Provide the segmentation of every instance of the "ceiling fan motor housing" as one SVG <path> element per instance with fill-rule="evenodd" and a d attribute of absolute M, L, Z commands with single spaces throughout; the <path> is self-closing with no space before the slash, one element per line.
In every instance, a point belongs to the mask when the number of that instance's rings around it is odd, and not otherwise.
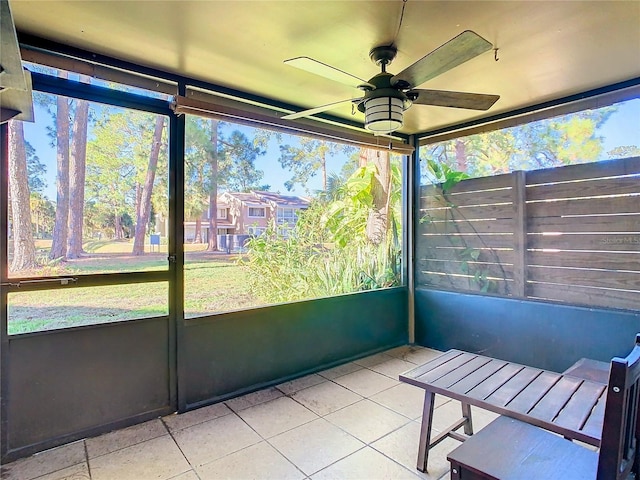
<path fill-rule="evenodd" d="M 376 87 L 372 90 L 366 89 L 363 101 L 359 103 L 358 108 L 361 112 L 365 113 L 365 128 L 375 133 L 389 133 L 402 127 L 403 123 L 403 113 L 412 103 L 404 92 L 395 88 L 391 87 L 391 79 L 393 75 L 389 73 L 383 72 L 370 79 L 368 83 Z"/>

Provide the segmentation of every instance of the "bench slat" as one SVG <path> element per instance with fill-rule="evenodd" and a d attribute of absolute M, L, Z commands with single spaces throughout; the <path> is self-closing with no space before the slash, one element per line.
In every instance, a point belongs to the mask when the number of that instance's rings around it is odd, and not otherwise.
<path fill-rule="evenodd" d="M 476 357 L 453 371 L 441 377 L 433 383 L 433 385 L 446 388 L 451 386 L 480 368 L 491 361 L 486 357 Z"/>
<path fill-rule="evenodd" d="M 524 368 L 523 366 L 512 364 L 507 364 L 506 366 L 498 371 L 493 375 L 489 377 L 467 392 L 469 396 L 483 400 L 489 396 L 502 385 Z"/>
<path fill-rule="evenodd" d="M 530 415 L 543 420 L 551 422 L 565 406 L 567 402 L 583 382 L 584 380 L 578 378 L 568 377 L 562 377 L 548 392 L 542 400 L 531 410 Z"/>
<path fill-rule="evenodd" d="M 559 374 L 544 371 L 511 401 L 505 406 L 509 409 L 519 413 L 528 413 L 548 391 L 561 377 Z"/>
<path fill-rule="evenodd" d="M 597 384 L 590 382 L 583 382 L 575 393 L 555 420 L 555 424 L 574 430 L 580 430 L 589 416 L 593 408 L 601 396 L 605 389 L 605 385 Z"/>
<path fill-rule="evenodd" d="M 465 394 L 482 382 L 497 372 L 505 366 L 507 362 L 500 360 L 492 359 L 492 360 L 471 374 L 467 377 L 452 385 L 450 389 L 453 393 Z"/>
<path fill-rule="evenodd" d="M 542 372 L 541 370 L 525 367 L 501 386 L 501 387 L 488 397 L 486 399 L 487 402 L 498 405 L 507 405 L 512 400 L 538 377 Z"/>

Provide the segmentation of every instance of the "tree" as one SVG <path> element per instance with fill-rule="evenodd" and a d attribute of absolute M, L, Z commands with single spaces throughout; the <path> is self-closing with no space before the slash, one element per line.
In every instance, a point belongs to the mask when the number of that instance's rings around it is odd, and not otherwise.
<path fill-rule="evenodd" d="M 209 201 L 209 213 L 208 244 L 207 251 L 217 251 L 217 196 L 219 176 L 219 162 L 218 131 L 219 121 L 212 119 L 210 120 L 211 128 L 211 133 L 208 159 L 210 166 Z"/>
<path fill-rule="evenodd" d="M 615 107 L 606 107 L 547 119 L 501 130 L 473 135 L 431 145 L 421 150 L 422 160 L 434 160 L 457 171 L 468 173 L 472 177 L 488 176 L 515 170 L 525 170 L 596 161 L 602 156 L 603 138 L 596 135 L 597 129 L 604 124 L 611 114 L 615 111 Z"/>
<path fill-rule="evenodd" d="M 12 218 L 13 250 L 13 258 L 9 270 L 13 272 L 33 268 L 36 264 L 36 253 L 31 222 L 30 194 L 28 185 L 27 158 L 22 121 L 10 121 L 8 129 L 9 139 L 9 157 L 8 161 L 9 179 Z"/>
<path fill-rule="evenodd" d="M 67 248 L 69 206 L 69 98 L 59 95 L 56 102 L 57 108 L 55 116 L 56 126 L 56 162 L 57 166 L 56 179 L 56 200 L 55 221 L 53 231 L 52 244 L 49 256 L 50 260 L 62 257 L 66 257 Z M 60 75 L 63 79 L 67 77 L 67 73 L 61 70 Z"/>
<path fill-rule="evenodd" d="M 145 235 L 150 216 L 152 193 L 162 140 L 162 136 L 165 120 L 163 116 L 157 115 L 147 170 L 146 176 L 138 204 L 135 231 L 133 250 L 133 255 L 144 255 L 144 243 Z"/>
<path fill-rule="evenodd" d="M 268 190 L 268 186 L 258 185 L 264 175 L 263 171 L 256 169 L 255 162 L 258 156 L 264 155 L 267 152 L 248 139 L 246 135 L 236 129 L 232 133 L 228 141 L 224 141 L 223 145 L 226 158 L 229 163 L 227 177 L 225 184 L 226 188 L 231 191 L 246 192 L 253 190 Z"/>
<path fill-rule="evenodd" d="M 301 136 L 299 140 L 299 146 L 289 145 L 280 145 L 280 156 L 278 160 L 283 169 L 289 169 L 293 176 L 285 182 L 285 186 L 289 192 L 294 188 L 296 184 L 305 187 L 309 180 L 319 172 L 322 174 L 322 190 L 326 190 L 327 186 L 327 156 L 333 156 L 340 152 L 347 152 L 354 147 L 346 146 L 324 140 L 318 140 Z"/>
<path fill-rule="evenodd" d="M 640 157 L 640 147 L 633 145 L 629 145 L 627 146 L 619 146 L 607 152 L 608 158 L 621 158 L 636 157 Z"/>
<path fill-rule="evenodd" d="M 70 163 L 69 172 L 69 206 L 67 252 L 67 258 L 79 258 L 83 252 L 83 234 L 86 158 L 89 101 L 77 100 L 76 108 L 72 130 Z"/>

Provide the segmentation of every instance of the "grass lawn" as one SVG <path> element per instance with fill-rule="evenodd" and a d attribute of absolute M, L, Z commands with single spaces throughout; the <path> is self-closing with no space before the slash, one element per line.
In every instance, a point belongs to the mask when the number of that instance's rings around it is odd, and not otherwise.
<path fill-rule="evenodd" d="M 168 315 L 168 282 L 110 286 L 76 288 L 10 293 L 8 297 L 8 333 L 13 334 L 92 324 Z M 204 252 L 197 248 L 189 248 L 185 256 L 185 317 L 190 318 L 215 313 L 257 306 L 265 304 L 251 292 L 246 281 L 244 268 L 238 264 L 235 256 Z M 70 275 L 140 271 L 164 270 L 168 268 L 166 252 L 152 253 L 140 257 L 130 255 L 130 245 L 120 253 L 121 242 L 111 242 L 112 246 L 100 245 L 94 252 L 79 259 L 66 261 L 57 265 L 55 275 Z"/>

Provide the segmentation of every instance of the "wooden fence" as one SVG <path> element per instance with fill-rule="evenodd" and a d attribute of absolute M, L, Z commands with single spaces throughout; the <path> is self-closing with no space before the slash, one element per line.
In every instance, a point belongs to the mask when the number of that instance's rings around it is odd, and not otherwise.
<path fill-rule="evenodd" d="M 527 172 L 518 171 L 508 174 L 461 181 L 445 193 L 438 184 L 421 187 L 416 246 L 416 285 L 464 291 L 484 292 L 515 297 L 542 299 L 585 305 L 640 310 L 640 158 L 628 158 Z"/>

